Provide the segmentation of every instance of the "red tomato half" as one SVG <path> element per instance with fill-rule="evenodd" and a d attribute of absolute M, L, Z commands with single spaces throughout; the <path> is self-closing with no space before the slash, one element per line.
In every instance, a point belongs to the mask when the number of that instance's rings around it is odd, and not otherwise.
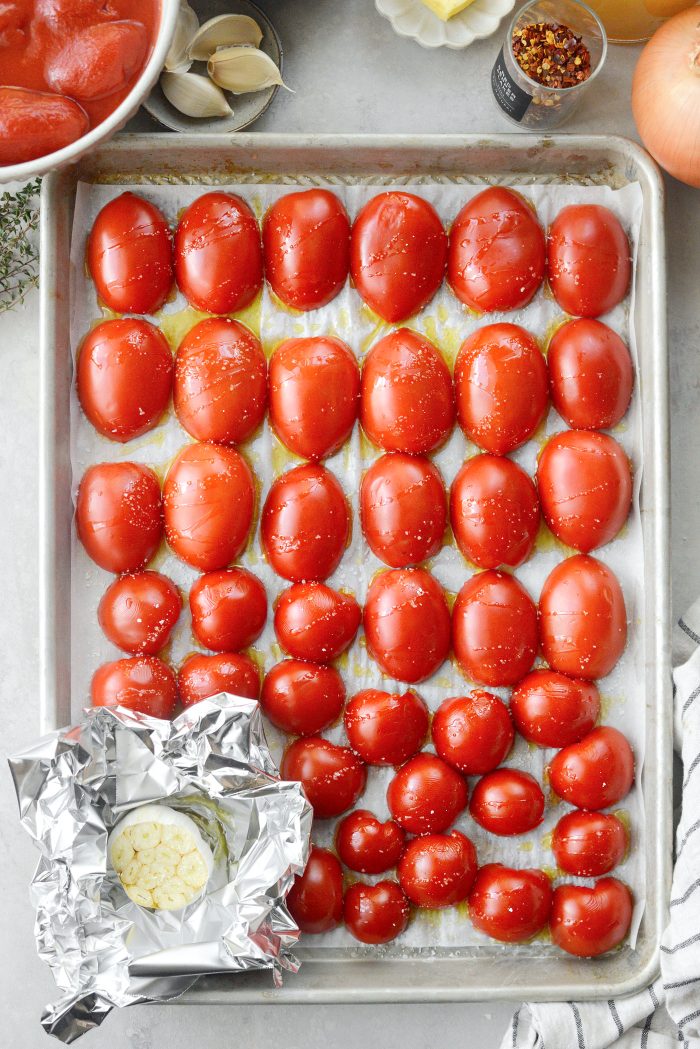
<path fill-rule="evenodd" d="M 299 659 L 322 663 L 335 659 L 353 642 L 361 621 L 362 611 L 353 596 L 332 589 L 320 583 L 296 583 L 282 593 L 275 607 L 274 624 L 278 642 L 290 655 Z"/>
<path fill-rule="evenodd" d="M 338 719 L 342 711 L 346 693 L 341 677 L 335 668 L 295 659 L 288 659 L 274 665 L 264 678 L 260 701 L 263 711 L 275 726 L 292 735 L 311 736 L 317 734 Z"/>
<path fill-rule="evenodd" d="M 374 554 L 391 567 L 399 568 L 422 562 L 438 553 L 442 545 L 447 517 L 445 488 L 439 471 L 427 458 L 397 452 L 384 455 L 372 465 L 362 479 L 360 494 L 360 512 L 363 534 Z"/>
<path fill-rule="evenodd" d="M 202 645 L 214 651 L 223 652 L 234 652 L 249 646 L 258 638 L 264 627 L 267 615 L 267 599 L 264 585 L 248 570 L 238 567 L 206 573 L 199 577 L 190 589 L 189 598 L 193 634 Z"/>
<path fill-rule="evenodd" d="M 474 576 L 464 584 L 454 605 L 452 622 L 454 651 L 462 671 L 473 681 L 492 686 L 513 685 L 531 669 L 538 649 L 537 611 L 528 593 L 514 576 L 494 571 L 485 571 Z"/>
<path fill-rule="evenodd" d="M 352 227 L 351 248 L 351 274 L 357 290 L 366 303 L 382 318 L 392 324 L 403 322 L 423 308 L 433 298 L 443 279 L 447 256 L 447 238 L 440 219 L 433 206 L 420 197 L 404 192 L 384 192 L 376 195 L 361 209 Z"/>
<path fill-rule="evenodd" d="M 624 858 L 628 843 L 628 833 L 622 821 L 616 815 L 597 812 L 574 811 L 568 813 L 559 820 L 552 835 L 552 847 L 558 867 L 567 873 L 583 877 L 597 877 L 608 873 Z"/>
<path fill-rule="evenodd" d="M 552 891 L 549 879 L 543 871 L 536 869 L 514 869 L 495 863 L 480 867 L 468 898 L 470 919 L 476 929 L 497 940 L 508 943 L 519 943 L 532 939 L 548 922 L 552 899 Z"/>
<path fill-rule="evenodd" d="M 345 865 L 352 870 L 368 874 L 379 874 L 395 867 L 399 860 L 405 844 L 405 833 L 392 819 L 382 822 L 368 810 L 358 809 L 345 816 L 338 824 L 335 837 L 335 843 L 338 854 Z"/>
<path fill-rule="evenodd" d="M 252 303 L 262 284 L 263 264 L 260 234 L 253 212 L 242 198 L 233 194 L 218 191 L 204 194 L 191 203 L 181 216 L 175 234 L 175 271 L 178 286 L 190 304 L 200 310 L 215 314 L 233 313 Z"/>
<path fill-rule="evenodd" d="M 119 573 L 139 571 L 150 559 L 159 545 L 163 531 L 163 516 L 160 486 L 156 475 L 146 465 L 130 462 L 97 464 L 88 468 L 84 474 L 78 490 L 76 508 L 76 524 L 78 535 L 89 556 L 101 567 L 110 572 Z"/>
<path fill-rule="evenodd" d="M 423 701 L 415 692 L 409 691 L 403 694 L 392 694 L 374 689 L 368 689 L 355 694 L 347 705 L 344 716 L 345 730 L 352 749 L 369 765 L 400 765 L 419 751 L 425 740 L 429 725 L 428 709 Z"/>
<path fill-rule="evenodd" d="M 272 355 L 269 368 L 270 400 L 270 421 L 280 440 L 294 453 L 304 458 L 323 459 L 336 453 L 350 436 L 358 413 L 360 382 L 359 367 L 352 351 L 341 339 L 321 336 L 289 339 L 280 344 Z"/>
<path fill-rule="evenodd" d="M 634 380 L 633 366 L 629 350 L 621 338 L 610 328 L 597 320 L 581 319 L 570 321 L 557 330 L 549 344 L 547 360 L 550 378 L 550 391 L 554 407 L 571 428 L 611 430 L 624 417 L 630 402 Z"/>
<path fill-rule="evenodd" d="M 450 516 L 452 528 L 459 548 L 467 559 L 482 568 L 497 568 L 502 564 L 515 567 L 528 558 L 534 546 L 540 519 L 539 504 L 534 484 L 525 472 L 512 461 L 502 456 L 482 454 L 466 461 L 455 478 L 450 492 Z"/>
<path fill-rule="evenodd" d="M 322 466 L 309 463 L 296 467 L 279 477 L 273 482 L 263 508 L 261 523 L 261 542 L 268 561 L 277 574 L 291 581 L 321 581 L 331 575 L 339 565 L 350 538 L 351 524 L 349 509 L 343 491 L 333 474 Z"/>
<path fill-rule="evenodd" d="M 606 207 L 591 204 L 567 206 L 560 211 L 549 229 L 547 245 L 547 263 L 549 283 L 556 299 L 561 308 L 573 316 L 596 317 L 613 309 L 626 295 L 630 284 L 631 268 L 630 245 L 624 230 L 616 216 Z"/>
<path fill-rule="evenodd" d="M 48 86 L 57 93 L 66 95 L 83 102 L 90 102 L 104 98 L 124 89 L 143 65 L 149 46 L 148 30 L 141 21 L 125 19 L 84 26 L 70 34 L 63 45 L 48 61 L 45 74 Z"/>
<path fill-rule="evenodd" d="M 267 399 L 267 364 L 260 342 L 246 326 L 228 318 L 207 318 L 195 325 L 183 339 L 177 351 L 173 394 L 175 411 L 182 426 L 197 440 L 228 444 L 238 444 L 250 437 L 263 421 Z"/>
<path fill-rule="evenodd" d="M 227 653 L 212 655 L 194 654 L 187 659 L 178 672 L 178 686 L 181 702 L 186 707 L 222 692 L 227 692 L 233 695 L 257 700 L 260 694 L 260 671 L 252 659 L 245 655 Z"/>
<path fill-rule="evenodd" d="M 163 305 L 173 285 L 173 270 L 171 234 L 164 217 L 157 207 L 141 197 L 127 191 L 108 202 L 97 215 L 88 239 L 87 252 L 88 267 L 99 297 L 111 309 L 120 313 L 153 314 Z"/>
<path fill-rule="evenodd" d="M 455 295 L 469 307 L 482 312 L 503 311 L 521 308 L 531 300 L 543 281 L 545 270 L 545 237 L 534 210 L 520 195 L 505 187 L 490 187 L 477 195 L 464 206 L 457 216 L 450 232 L 448 263 L 448 281 Z"/>
<path fill-rule="evenodd" d="M 354 937 L 364 943 L 376 945 L 386 943 L 394 939 L 404 931 L 408 923 L 410 910 L 408 902 L 401 888 L 395 881 L 384 880 L 372 885 L 357 882 L 350 886 L 345 894 L 344 909 L 344 920 L 347 928 Z"/>
<path fill-rule="evenodd" d="M 414 839 L 409 842 L 400 860 L 397 871 L 400 885 L 410 901 L 417 906 L 431 909 L 451 906 L 466 900 L 475 878 L 477 870 L 477 859 L 476 850 L 471 840 L 458 831 L 454 830 L 449 834 L 433 834 Z"/>
<path fill-rule="evenodd" d="M 632 894 L 627 886 L 615 878 L 602 878 L 593 887 L 573 885 L 561 885 L 553 893 L 550 927 L 553 942 L 568 953 L 580 957 L 596 957 L 616 947 L 627 935 L 631 923 L 633 906 Z"/>
<path fill-rule="evenodd" d="M 625 736 L 614 727 L 602 726 L 594 729 L 578 743 L 572 744 L 559 751 L 552 760 L 549 767 L 549 776 L 551 787 L 558 796 L 579 808 L 593 810 L 607 808 L 618 803 L 628 794 L 634 783 L 634 754 Z"/>
<path fill-rule="evenodd" d="M 518 731 L 528 741 L 544 747 L 560 748 L 579 741 L 595 726 L 600 710 L 600 698 L 598 690 L 592 682 L 567 677 L 562 674 L 543 669 L 531 671 L 514 689 L 510 698 L 510 711 Z"/>
<path fill-rule="evenodd" d="M 343 878 L 341 865 L 335 856 L 327 850 L 312 846 L 304 872 L 297 876 L 286 898 L 286 903 L 293 918 L 302 933 L 317 934 L 328 931 L 339 925 L 343 917 Z"/>
<path fill-rule="evenodd" d="M 79 104 L 71 99 L 51 93 L 16 87 L 0 86 L 0 165 L 21 163 L 48 155 L 68 145 L 84 135 L 89 129 L 88 116 Z"/>
<path fill-rule="evenodd" d="M 383 572 L 375 576 L 368 590 L 363 617 L 365 634 L 369 650 L 385 673 L 401 681 L 416 683 L 429 677 L 437 670 L 447 657 L 450 645 L 450 614 L 444 592 L 439 583 L 425 569 L 398 569 Z"/>
<path fill-rule="evenodd" d="M 287 306 L 304 311 L 320 308 L 332 300 L 342 288 L 348 276 L 350 256 L 350 224 L 346 211 L 337 197 L 327 190 L 314 188 L 284 195 L 272 204 L 265 217 L 263 225 L 263 239 L 266 277 L 273 291 Z"/>
<path fill-rule="evenodd" d="M 335 745 L 320 737 L 313 736 L 295 740 L 285 751 L 280 766 L 280 773 L 283 779 L 300 781 L 317 819 L 324 819 L 337 816 L 353 806 L 364 789 L 366 782 L 366 767 L 349 748 Z"/>
<path fill-rule="evenodd" d="M 543 820 L 545 800 L 541 787 L 530 774 L 515 769 L 499 768 L 483 776 L 474 787 L 470 803 L 470 812 L 474 820 L 491 833 L 506 836 L 523 834 L 537 827 Z"/>
<path fill-rule="evenodd" d="M 163 661 L 154 656 L 140 656 L 135 658 L 122 659 L 101 665 L 94 673 L 91 684 L 92 705 L 98 707 L 112 707 L 121 706 L 156 718 L 167 719 L 172 717 L 177 699 L 177 687 L 174 673 Z"/>
<path fill-rule="evenodd" d="M 77 362 L 77 393 L 84 413 L 98 432 L 114 441 L 125 442 L 141 435 L 157 425 L 167 406 L 170 396 L 173 366 L 172 354 L 165 338 L 158 329 L 144 320 L 135 317 L 105 321 L 93 328 L 82 342 Z"/>
<path fill-rule="evenodd" d="M 511 749 L 514 738 L 514 729 L 508 709 L 499 698 L 486 691 L 474 690 L 466 696 L 453 697 L 444 700 L 434 715 L 431 728 L 433 742 L 439 757 L 465 775 L 482 775 L 496 768 L 507 756 Z"/>
<path fill-rule="evenodd" d="M 549 439 L 540 456 L 537 471 L 537 483 L 543 514 L 551 531 L 565 544 L 586 553 L 611 541 L 618 533 L 627 519 L 632 501 L 632 478 L 629 460 L 618 443 L 607 434 L 578 430 L 567 430 Z"/>
<path fill-rule="evenodd" d="M 98 606 L 98 621 L 107 638 L 118 647 L 130 653 L 155 655 L 165 647 L 181 612 L 182 602 L 179 590 L 167 577 L 155 572 L 147 571 L 122 576 L 114 581 L 105 592 Z"/>
<path fill-rule="evenodd" d="M 589 556 L 575 555 L 558 564 L 547 577 L 540 596 L 539 608 L 541 638 L 543 654 L 552 669 L 571 676 L 595 680 L 610 673 L 624 650 L 627 634 L 626 608 L 621 588 L 615 575 L 605 564 Z"/>
<path fill-rule="evenodd" d="M 385 450 L 419 454 L 433 451 L 444 443 L 452 430 L 455 412 L 452 380 L 447 365 L 436 347 L 425 337 L 407 328 L 399 328 L 380 339 L 371 349 L 363 364 L 360 413 L 362 427 L 372 442 Z"/>
<path fill-rule="evenodd" d="M 421 752 L 400 768 L 389 784 L 387 791 L 387 803 L 392 817 L 408 833 L 419 835 L 439 833 L 446 830 L 458 817 L 465 808 L 468 801 L 468 789 L 466 781 L 449 765 L 437 756 L 427 752 Z"/>
<path fill-rule="evenodd" d="M 533 435 L 545 416 L 548 403 L 548 380 L 545 359 L 532 335 L 517 325 L 501 323 L 487 325 L 478 329 L 462 344 L 455 363 L 455 384 L 458 420 L 466 436 L 481 448 L 496 455 L 504 455 L 522 445 Z"/>
<path fill-rule="evenodd" d="M 171 548 L 182 560 L 203 571 L 211 571 L 225 567 L 238 556 L 246 545 L 252 522 L 255 498 L 253 477 L 246 461 L 235 449 L 207 443 L 197 443 L 185 447 L 174 460 L 165 479 L 163 492 L 166 538 Z"/>

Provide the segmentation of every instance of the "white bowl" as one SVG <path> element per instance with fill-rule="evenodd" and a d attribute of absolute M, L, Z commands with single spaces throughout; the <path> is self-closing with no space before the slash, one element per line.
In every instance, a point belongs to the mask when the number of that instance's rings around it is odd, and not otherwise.
<path fill-rule="evenodd" d="M 502 18 L 515 7 L 515 0 L 476 0 L 466 9 L 445 22 L 419 0 L 375 0 L 375 6 L 379 13 L 388 19 L 397 34 L 412 39 L 425 48 L 434 48 L 442 46 L 452 49 L 460 49 L 469 46 L 474 40 L 489 36 L 496 31 Z"/>
<path fill-rule="evenodd" d="M 127 96 L 107 118 L 80 138 L 59 150 L 33 160 L 13 165 L 0 166 L 0 183 L 12 181 L 25 181 L 75 161 L 100 143 L 112 137 L 135 113 L 155 83 L 161 71 L 175 31 L 180 0 L 160 0 L 160 16 L 156 37 L 151 54 L 140 76 Z"/>

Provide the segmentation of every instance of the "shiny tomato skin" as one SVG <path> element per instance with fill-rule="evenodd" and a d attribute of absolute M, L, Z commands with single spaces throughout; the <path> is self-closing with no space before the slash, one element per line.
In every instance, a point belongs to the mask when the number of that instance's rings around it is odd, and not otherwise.
<path fill-rule="evenodd" d="M 450 231 L 448 262 L 448 282 L 458 299 L 471 308 L 484 313 L 517 309 L 527 305 L 543 282 L 545 271 L 545 237 L 534 210 L 520 195 L 505 187 L 491 187 L 474 196 L 459 212 Z"/>
<path fill-rule="evenodd" d="M 365 788 L 366 780 L 366 767 L 348 747 L 338 746 L 318 736 L 297 739 L 287 747 L 281 760 L 280 771 L 282 778 L 301 782 L 306 796 L 313 808 L 315 817 L 319 819 L 331 818 L 339 815 L 352 807 Z"/>
<path fill-rule="evenodd" d="M 415 692 L 409 691 L 403 694 L 393 694 L 375 689 L 366 689 L 355 694 L 348 703 L 344 715 L 345 730 L 352 749 L 369 765 L 400 765 L 419 751 L 427 736 L 429 725 L 429 712 L 424 702 Z"/>
<path fill-rule="evenodd" d="M 97 215 L 88 239 L 87 252 L 88 267 L 99 297 L 106 306 L 118 313 L 153 314 L 163 305 L 173 285 L 172 237 L 165 218 L 156 206 L 134 193 L 125 192 L 107 203 Z"/>
<path fill-rule="evenodd" d="M 405 846 L 405 833 L 394 820 L 381 821 L 366 809 L 357 809 L 345 816 L 338 824 L 335 836 L 335 846 L 341 860 L 350 870 L 371 875 L 379 874 L 396 867 Z"/>
<path fill-rule="evenodd" d="M 165 663 L 157 657 L 144 655 L 110 662 L 101 665 L 94 673 L 91 684 L 92 705 L 96 707 L 113 707 L 120 706 L 160 719 L 171 719 L 177 700 L 177 687 L 175 675 Z"/>
<path fill-rule="evenodd" d="M 353 596 L 333 589 L 321 583 L 295 583 L 281 594 L 275 607 L 274 625 L 277 638 L 281 646 L 289 655 L 299 659 L 320 663 L 329 662 L 341 655 L 354 640 L 362 618 L 362 610 Z"/>
<path fill-rule="evenodd" d="M 376 194 L 359 212 L 352 227 L 351 244 L 351 275 L 357 291 L 374 312 L 391 324 L 401 323 L 418 312 L 433 298 L 443 279 L 447 257 L 447 236 L 437 213 L 430 203 L 412 194 L 399 191 Z"/>
<path fill-rule="evenodd" d="M 623 860 L 627 849 L 629 837 L 625 826 L 616 815 L 597 812 L 577 811 L 568 813 L 559 820 L 552 835 L 552 848 L 558 867 L 566 873 L 581 877 L 597 877 L 607 874 Z"/>
<path fill-rule="evenodd" d="M 516 324 L 497 323 L 480 327 L 462 343 L 455 364 L 455 385 L 458 421 L 466 436 L 485 451 L 498 455 L 506 455 L 530 439 L 544 418 L 548 404 L 548 379 L 545 359 L 532 335 Z"/>
<path fill-rule="evenodd" d="M 631 254 L 628 238 L 618 218 L 608 209 L 601 205 L 569 205 L 560 211 L 549 229 L 547 243 L 547 267 L 549 284 L 557 302 L 564 311 L 574 317 L 595 318 L 612 310 L 628 293 L 631 274 Z"/>
<path fill-rule="evenodd" d="M 165 647 L 182 610 L 182 600 L 179 590 L 167 577 L 152 571 L 122 575 L 108 587 L 100 601 L 98 608 L 98 621 L 107 638 L 119 648 L 132 654 L 155 655 Z"/>
<path fill-rule="evenodd" d="M 241 197 L 230 193 L 215 191 L 201 195 L 188 206 L 180 218 L 175 234 L 175 273 L 178 286 L 190 304 L 200 310 L 214 314 L 232 313 L 247 307 L 257 295 L 262 285 L 263 265 L 260 232 L 251 209 Z"/>
<path fill-rule="evenodd" d="M 457 544 L 466 559 L 483 568 L 497 568 L 503 565 L 516 567 L 529 557 L 534 547 L 540 520 L 539 502 L 536 489 L 532 481 L 522 469 L 508 458 L 485 453 L 467 460 L 460 469 L 453 482 L 450 494 L 450 520 Z"/>
<path fill-rule="evenodd" d="M 288 659 L 278 663 L 270 669 L 264 678 L 260 701 L 264 713 L 275 726 L 292 735 L 303 736 L 314 736 L 336 721 L 342 713 L 346 693 L 341 677 L 335 668 L 294 659 Z"/>
<path fill-rule="evenodd" d="M 539 604 L 540 630 L 543 655 L 552 669 L 570 676 L 594 680 L 605 677 L 617 663 L 625 647 L 627 634 L 627 614 L 620 584 L 611 569 L 596 559 L 587 555 L 575 555 L 558 564 L 548 576 L 541 591 Z"/>
<path fill-rule="evenodd" d="M 309 311 L 326 305 L 340 292 L 348 276 L 350 260 L 350 223 L 345 209 L 336 195 L 325 189 L 315 188 L 284 195 L 272 204 L 264 218 L 263 236 L 265 275 L 273 291 L 284 304 L 294 309 Z"/>
<path fill-rule="evenodd" d="M 468 800 L 468 787 L 461 775 L 439 757 L 427 752 L 421 752 L 400 768 L 389 784 L 387 791 L 387 802 L 392 818 L 408 833 L 418 835 L 439 833 L 451 826 L 466 807 Z"/>
<path fill-rule="evenodd" d="M 595 886 L 563 885 L 557 887 L 553 894 L 550 924 L 552 939 L 556 946 L 577 957 L 596 957 L 618 946 L 627 935 L 632 919 L 633 901 L 631 892 L 625 884 L 614 878 L 603 878 L 596 882 Z"/>
<path fill-rule="evenodd" d="M 447 517 L 445 488 L 440 473 L 430 460 L 421 456 L 395 452 L 384 455 L 372 464 L 362 479 L 360 493 L 360 517 L 364 537 L 374 554 L 391 567 L 400 568 L 419 563 L 437 554 L 442 547 Z"/>
<path fill-rule="evenodd" d="M 111 439 L 122 443 L 137 437 L 154 428 L 161 418 L 168 404 L 172 383 L 173 361 L 169 346 L 159 329 L 142 319 L 132 317 L 105 321 L 93 328 L 84 339 L 79 350 L 76 379 L 78 397 L 85 415 L 99 433 Z"/>
<path fill-rule="evenodd" d="M 497 697 L 483 690 L 474 690 L 467 695 L 448 698 L 443 701 L 433 716 L 431 731 L 437 755 L 464 775 L 482 775 L 493 770 L 505 760 L 513 745 L 514 730 L 508 707 Z"/>
<path fill-rule="evenodd" d="M 163 493 L 166 538 L 170 547 L 178 557 L 204 572 L 220 569 L 231 563 L 244 549 L 250 532 L 255 502 L 255 491 L 252 473 L 245 459 L 233 448 L 207 443 L 197 443 L 186 446 L 175 458 L 165 479 Z"/>
<path fill-rule="evenodd" d="M 397 883 L 391 880 L 383 880 L 373 885 L 357 882 L 348 887 L 345 895 L 344 908 L 344 922 L 350 933 L 361 942 L 374 945 L 387 943 L 399 936 L 405 929 L 408 923 L 410 908 L 403 891 Z"/>
<path fill-rule="evenodd" d="M 552 899 L 551 884 L 546 874 L 538 869 L 514 869 L 496 863 L 480 867 L 468 898 L 470 918 L 474 927 L 492 938 L 505 943 L 517 943 L 529 941 L 546 925 L 549 918 Z"/>
<path fill-rule="evenodd" d="M 594 728 L 600 712 L 600 696 L 597 688 L 592 682 L 580 679 L 573 679 L 559 673 L 544 669 L 538 669 L 531 672 L 516 685 L 510 697 L 510 711 L 517 730 L 525 739 L 540 746 L 560 748 L 579 741 Z"/>
<path fill-rule="evenodd" d="M 11 86 L 0 86 L 0 165 L 21 163 L 51 154 L 82 137 L 89 129 L 89 119 L 82 107 L 76 101 L 52 93 Z"/>
<path fill-rule="evenodd" d="M 576 807 L 594 811 L 615 805 L 628 794 L 634 783 L 635 760 L 633 752 L 625 736 L 618 730 L 610 726 L 602 726 L 594 729 L 578 743 L 571 744 L 558 752 L 551 761 L 549 768 L 550 785 L 557 795 Z"/>
<path fill-rule="evenodd" d="M 286 339 L 274 351 L 269 366 L 270 421 L 277 435 L 289 450 L 303 458 L 318 460 L 334 455 L 349 438 L 358 414 L 360 383 L 359 367 L 352 351 L 342 340 L 328 335 Z"/>
<path fill-rule="evenodd" d="M 374 444 L 386 451 L 397 451 L 415 455 L 427 453 L 440 447 L 451 433 L 455 419 L 454 390 L 449 370 L 439 351 L 426 337 L 403 327 L 388 333 L 373 346 L 363 363 L 361 386 L 360 419 L 364 431 Z"/>
<path fill-rule="evenodd" d="M 198 322 L 181 341 L 176 354 L 173 396 L 175 412 L 183 428 L 197 440 L 226 444 L 238 444 L 246 440 L 257 430 L 264 418 L 267 400 L 267 364 L 260 342 L 246 326 L 230 318 L 210 317 Z"/>
<path fill-rule="evenodd" d="M 238 567 L 229 569 L 214 571 L 200 576 L 191 587 L 189 597 L 193 634 L 203 646 L 217 652 L 235 652 L 251 645 L 261 635 L 267 616 L 267 599 L 264 585 L 248 570 Z"/>
<path fill-rule="evenodd" d="M 629 350 L 621 338 L 608 326 L 597 320 L 584 318 L 570 321 L 557 330 L 549 343 L 547 359 L 552 403 L 559 414 L 572 429 L 607 430 L 617 425 L 625 415 L 631 399 L 634 382 L 634 370 Z"/>
<path fill-rule="evenodd" d="M 163 515 L 160 485 L 154 472 L 142 464 L 130 462 L 96 464 L 88 468 L 83 476 L 78 490 L 76 506 L 76 524 L 78 535 L 88 555 L 104 570 L 118 574 L 138 571 L 151 559 L 160 543 L 163 532 Z"/>
<path fill-rule="evenodd" d="M 84 102 L 92 102 L 124 90 L 137 72 L 141 69 L 149 47 L 148 31 L 141 21 L 124 19 L 84 26 L 71 34 L 57 52 L 51 56 L 46 68 L 46 80 L 52 91 Z"/>
<path fill-rule="evenodd" d="M 389 570 L 376 575 L 369 587 L 363 613 L 364 630 L 369 651 L 384 672 L 398 680 L 414 684 L 431 676 L 447 658 L 450 646 L 450 613 L 442 586 L 426 570 L 418 568 Z"/>
<path fill-rule="evenodd" d="M 256 664 L 248 656 L 238 653 L 227 653 L 207 655 L 197 653 L 189 657 L 180 668 L 178 675 L 178 688 L 182 706 L 187 707 L 222 692 L 227 692 L 233 695 L 257 700 L 260 694 L 260 672 Z"/>
<path fill-rule="evenodd" d="M 399 882 L 408 899 L 416 906 L 432 909 L 453 906 L 467 899 L 477 872 L 477 851 L 470 839 L 454 829 L 450 834 L 434 834 L 412 839 L 407 845 L 399 862 L 397 871 Z"/>
<path fill-rule="evenodd" d="M 610 542 L 619 532 L 628 517 L 632 501 L 632 475 L 629 460 L 620 445 L 607 434 L 581 430 L 567 430 L 550 438 L 540 456 L 537 469 L 537 484 L 543 515 L 551 531 L 565 544 L 584 553 Z"/>
<path fill-rule="evenodd" d="M 474 787 L 470 803 L 470 812 L 474 820 L 491 833 L 503 836 L 519 835 L 528 832 L 541 824 L 544 814 L 545 798 L 540 786 L 531 774 L 510 768 L 499 768 L 483 776 Z"/>
<path fill-rule="evenodd" d="M 342 489 L 332 473 L 320 465 L 308 463 L 294 468 L 276 479 L 271 486 L 263 508 L 261 522 L 261 542 L 268 561 L 275 572 L 283 578 L 294 582 L 323 581 L 335 571 L 350 540 L 351 524 L 349 508 Z"/>
<path fill-rule="evenodd" d="M 487 570 L 474 576 L 465 583 L 457 597 L 453 610 L 452 624 L 454 653 L 462 670 L 472 681 L 489 686 L 507 686 L 516 684 L 531 668 L 538 650 L 537 610 L 528 593 L 515 577 L 501 572 Z"/>
<path fill-rule="evenodd" d="M 312 845 L 306 867 L 301 875 L 297 875 L 286 899 L 286 903 L 293 918 L 302 933 L 309 934 L 318 934 L 329 931 L 339 925 L 343 917 L 343 878 L 341 865 L 336 857 L 329 851 Z"/>

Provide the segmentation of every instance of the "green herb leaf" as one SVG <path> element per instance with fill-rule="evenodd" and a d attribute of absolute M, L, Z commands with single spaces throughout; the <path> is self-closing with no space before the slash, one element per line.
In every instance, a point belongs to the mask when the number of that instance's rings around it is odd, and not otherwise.
<path fill-rule="evenodd" d="M 5 191 L 0 196 L 0 314 L 22 303 L 30 290 L 38 286 L 39 274 L 39 257 L 37 235 L 39 221 L 38 196 L 41 179 L 36 179 L 16 192 Z"/>

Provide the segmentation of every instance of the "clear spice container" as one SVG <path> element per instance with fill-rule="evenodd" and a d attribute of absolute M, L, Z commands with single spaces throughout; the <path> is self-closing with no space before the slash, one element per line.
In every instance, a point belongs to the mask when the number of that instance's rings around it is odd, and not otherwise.
<path fill-rule="evenodd" d="M 494 97 L 503 114 L 514 123 L 528 130 L 547 131 L 561 125 L 571 116 L 588 86 L 596 77 L 603 65 L 607 49 L 606 33 L 598 17 L 587 5 L 576 0 L 534 0 L 518 11 L 510 24 L 507 35 L 492 71 L 491 81 Z M 516 35 L 532 26 L 547 25 L 563 26 L 580 38 L 590 57 L 590 66 L 586 78 L 569 86 L 550 87 L 529 76 L 520 65 L 514 51 Z"/>

